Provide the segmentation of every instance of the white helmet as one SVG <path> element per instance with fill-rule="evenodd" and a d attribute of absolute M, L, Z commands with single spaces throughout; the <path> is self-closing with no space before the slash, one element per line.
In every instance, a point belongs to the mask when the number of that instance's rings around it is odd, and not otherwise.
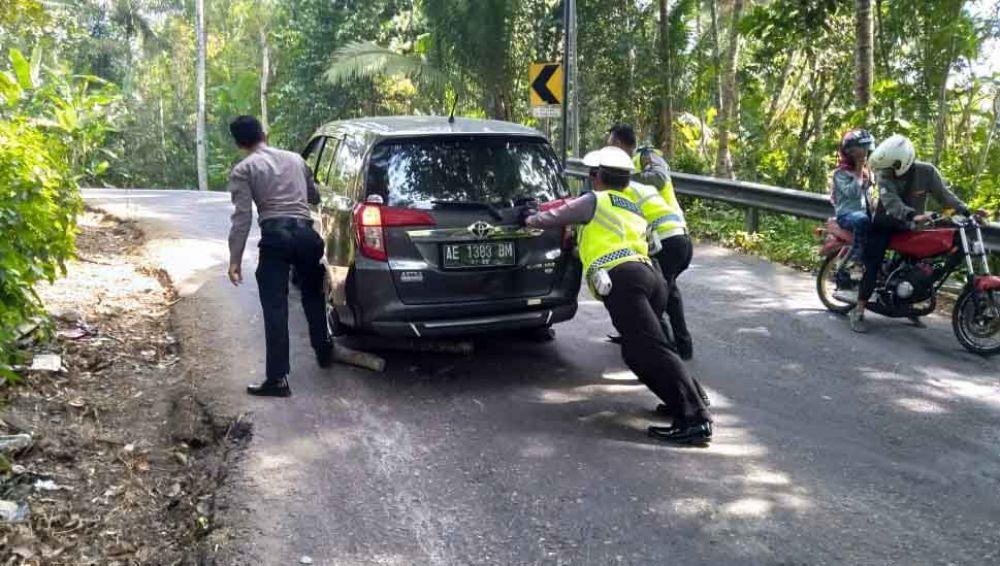
<path fill-rule="evenodd" d="M 583 161 L 585 166 L 592 168 L 601 168 L 622 170 L 631 174 L 634 170 L 633 159 L 623 150 L 614 146 L 607 146 L 601 149 L 593 151 L 585 155 Z"/>
<path fill-rule="evenodd" d="M 915 150 L 911 141 L 903 135 L 895 134 L 888 138 L 877 147 L 868 159 L 869 166 L 875 170 L 892 169 L 896 176 L 901 176 L 909 170 L 915 159 Z"/>

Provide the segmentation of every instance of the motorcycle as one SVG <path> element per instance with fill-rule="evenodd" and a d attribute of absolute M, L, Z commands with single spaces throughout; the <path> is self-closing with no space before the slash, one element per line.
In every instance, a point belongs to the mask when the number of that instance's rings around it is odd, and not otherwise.
<path fill-rule="evenodd" d="M 944 217 L 933 216 L 929 228 L 893 234 L 889 246 L 890 252 L 881 264 L 875 289 L 866 309 L 891 318 L 920 317 L 935 311 L 939 291 L 953 273 L 964 263 L 967 270 L 965 282 L 952 311 L 952 326 L 958 340 L 967 351 L 986 356 L 1000 353 L 1000 277 L 991 275 L 979 218 L 954 216 L 947 220 L 952 225 L 943 227 Z M 819 298 L 827 309 L 838 314 L 846 314 L 856 305 L 858 284 L 843 267 L 853 240 L 852 232 L 842 229 L 832 217 L 817 232 L 821 239 L 820 255 L 823 259 L 816 281 Z"/>

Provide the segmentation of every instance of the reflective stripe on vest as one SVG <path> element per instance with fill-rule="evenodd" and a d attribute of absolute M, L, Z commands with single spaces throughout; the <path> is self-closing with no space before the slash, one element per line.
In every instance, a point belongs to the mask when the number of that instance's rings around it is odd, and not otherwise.
<path fill-rule="evenodd" d="M 654 187 L 633 181 L 626 190 L 628 195 L 635 199 L 651 229 L 656 231 L 661 238 L 676 232 L 680 229 L 687 227 L 680 208 L 675 199 L 673 206 Z"/>
<path fill-rule="evenodd" d="M 588 276 L 588 285 L 590 285 L 590 277 L 598 268 L 609 270 L 622 263 L 629 261 L 647 261 L 648 246 L 645 234 L 647 225 L 636 204 L 626 193 L 615 191 L 599 191 L 594 193 L 596 200 L 594 218 L 579 231 L 579 249 L 581 261 Z"/>

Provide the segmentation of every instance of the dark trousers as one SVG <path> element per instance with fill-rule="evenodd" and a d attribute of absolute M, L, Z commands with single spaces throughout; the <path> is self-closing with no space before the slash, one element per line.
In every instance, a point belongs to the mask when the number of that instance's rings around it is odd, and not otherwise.
<path fill-rule="evenodd" d="M 326 318 L 326 306 L 324 294 L 324 268 L 320 262 L 324 252 L 324 242 L 307 221 L 290 219 L 273 219 L 262 222 L 259 249 L 259 260 L 256 274 L 265 327 L 266 357 L 266 378 L 272 380 L 286 377 L 289 372 L 288 291 L 290 269 L 294 266 L 301 284 L 302 305 L 308 322 L 311 345 L 317 353 L 327 350 L 331 347 Z"/>
<path fill-rule="evenodd" d="M 692 378 L 688 375 L 681 361 L 671 350 L 659 319 L 667 306 L 667 288 L 661 276 L 652 266 L 638 262 L 627 262 L 609 270 L 613 288 L 603 302 L 617 331 L 621 334 L 622 355 L 626 364 L 642 383 L 661 399 L 675 419 L 695 421 L 711 420 L 711 416 L 700 397 Z"/>
<path fill-rule="evenodd" d="M 883 214 L 877 214 L 868 231 L 865 246 L 862 250 L 862 255 L 864 266 L 864 273 L 859 288 L 859 300 L 867 301 L 873 293 L 879 272 L 889 246 L 890 239 L 893 233 L 905 229 L 901 223 L 887 217 Z"/>
<path fill-rule="evenodd" d="M 678 277 L 689 267 L 693 257 L 693 245 L 688 235 L 679 235 L 662 240 L 663 249 L 654 256 L 668 286 L 666 305 L 666 311 L 673 334 L 674 339 L 677 343 L 686 342 L 691 343 L 691 337 L 686 324 L 681 292 L 676 282 Z"/>

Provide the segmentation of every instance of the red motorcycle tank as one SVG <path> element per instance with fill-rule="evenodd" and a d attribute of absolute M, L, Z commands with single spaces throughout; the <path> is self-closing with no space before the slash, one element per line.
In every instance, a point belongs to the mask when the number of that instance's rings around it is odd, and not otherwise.
<path fill-rule="evenodd" d="M 894 233 L 890 238 L 890 248 L 904 255 L 920 259 L 933 257 L 947 253 L 954 246 L 956 230 L 952 229 L 930 229 L 924 230 Z"/>

